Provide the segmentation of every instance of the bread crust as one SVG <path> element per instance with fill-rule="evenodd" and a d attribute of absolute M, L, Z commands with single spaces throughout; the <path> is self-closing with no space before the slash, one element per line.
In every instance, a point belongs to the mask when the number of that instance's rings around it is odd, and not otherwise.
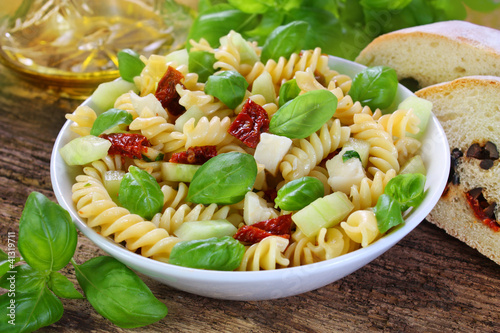
<path fill-rule="evenodd" d="M 379 36 L 363 49 L 356 59 L 356 61 L 367 66 L 385 65 L 394 68 L 398 74 L 398 80 L 412 78 L 419 82 L 419 87 L 425 87 L 442 82 L 446 82 L 463 76 L 480 75 L 489 75 L 500 76 L 500 31 L 495 29 L 478 25 L 463 21 L 445 21 L 403 29 Z"/>
<path fill-rule="evenodd" d="M 415 93 L 418 97 L 425 98 L 433 103 L 433 111 L 443 127 L 450 145 L 450 151 L 456 147 L 464 153 L 464 157 L 460 158 L 455 170 L 460 179 L 459 184 L 450 184 L 448 189 L 428 216 L 428 220 L 499 264 L 500 264 L 500 230 L 495 231 L 477 218 L 467 200 L 465 193 L 476 188 L 483 188 L 483 195 L 489 203 L 497 202 L 496 217 L 500 217 L 500 164 L 497 158 L 490 169 L 481 169 L 479 160 L 474 158 L 465 156 L 467 150 L 474 142 L 483 145 L 488 141 L 494 143 L 500 150 L 500 77 L 488 76 L 470 76 L 434 85 L 420 90 Z"/>

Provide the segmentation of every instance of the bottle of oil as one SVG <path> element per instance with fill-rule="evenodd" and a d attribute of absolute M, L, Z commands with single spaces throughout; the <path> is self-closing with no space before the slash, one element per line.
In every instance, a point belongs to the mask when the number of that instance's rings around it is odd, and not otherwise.
<path fill-rule="evenodd" d="M 24 78 L 42 84 L 64 96 L 75 98 L 86 98 L 98 84 L 118 77 L 116 53 L 121 49 L 130 48 L 143 55 L 164 54 L 183 46 L 192 20 L 192 9 L 171 0 L 23 0 L 12 14 L 0 17 L 0 61 Z"/>

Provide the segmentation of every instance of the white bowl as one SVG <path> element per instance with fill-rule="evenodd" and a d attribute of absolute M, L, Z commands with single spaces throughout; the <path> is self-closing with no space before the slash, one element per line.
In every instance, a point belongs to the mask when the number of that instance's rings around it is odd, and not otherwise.
<path fill-rule="evenodd" d="M 420 206 L 405 218 L 405 224 L 396 228 L 380 239 L 369 246 L 336 258 L 304 266 L 265 271 L 231 272 L 200 270 L 173 265 L 153 260 L 131 252 L 108 238 L 102 236 L 88 226 L 78 215 L 73 204 L 71 187 L 81 168 L 67 166 L 57 151 L 75 136 L 69 129 L 71 121 L 67 121 L 56 139 L 51 158 L 51 180 L 58 203 L 69 212 L 79 230 L 105 252 L 127 265 L 131 268 L 167 285 L 194 294 L 215 298 L 233 300 L 265 300 L 285 297 L 299 294 L 319 288 L 338 280 L 359 269 L 384 253 L 409 233 L 425 218 L 440 198 L 446 184 L 450 167 L 449 148 L 445 134 L 436 117 L 432 116 L 422 146 L 422 157 L 427 168 L 426 197 Z M 365 67 L 359 64 L 331 56 L 330 61 L 331 67 L 352 77 Z M 395 105 L 407 97 L 412 95 L 411 91 L 400 85 L 396 99 Z M 84 104 L 95 107 L 88 99 Z"/>

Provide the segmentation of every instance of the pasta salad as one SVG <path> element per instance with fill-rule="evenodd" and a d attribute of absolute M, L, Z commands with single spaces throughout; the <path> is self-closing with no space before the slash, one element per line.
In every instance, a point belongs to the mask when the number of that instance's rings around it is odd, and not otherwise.
<path fill-rule="evenodd" d="M 368 68 L 352 78 L 329 67 L 329 57 L 318 48 L 283 55 L 244 39 L 232 30 L 215 49 L 203 40 L 191 43 L 189 49 L 175 51 L 168 55 L 153 55 L 147 58 L 125 51 L 120 68 L 122 79 L 101 85 L 91 97 L 92 105 L 79 107 L 66 117 L 72 121 L 71 130 L 80 136 L 59 150 L 67 164 L 83 166 L 72 188 L 74 202 L 78 213 L 89 226 L 130 250 L 152 259 L 193 268 L 248 271 L 269 270 L 304 265 L 337 257 L 373 243 L 394 227 L 404 222 L 403 213 L 424 200 L 425 166 L 419 154 L 421 139 L 431 113 L 429 105 L 415 97 L 404 101 L 394 112 L 386 113 L 396 94 L 398 83 L 394 70 L 386 67 Z"/>

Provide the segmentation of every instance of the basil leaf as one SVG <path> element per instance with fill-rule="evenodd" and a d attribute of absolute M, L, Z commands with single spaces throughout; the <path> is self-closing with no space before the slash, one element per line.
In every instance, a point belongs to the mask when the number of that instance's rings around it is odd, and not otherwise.
<path fill-rule="evenodd" d="M 98 136 L 107 130 L 114 127 L 118 126 L 122 124 L 128 125 L 132 122 L 133 118 L 132 114 L 124 110 L 112 108 L 104 112 L 98 116 L 94 122 L 90 132 L 91 135 Z"/>
<path fill-rule="evenodd" d="M 425 194 L 424 189 L 426 177 L 421 174 L 400 174 L 389 181 L 384 190 L 384 194 L 380 196 L 374 209 L 378 224 L 378 228 L 381 233 L 384 233 L 394 226 L 404 223 L 401 213 L 411 207 L 417 207 L 423 201 Z"/>
<path fill-rule="evenodd" d="M 63 306 L 60 300 L 45 286 L 36 290 L 25 293 L 19 292 L 8 292 L 0 296 L 0 331 L 13 333 L 18 332 L 33 332 L 43 327 L 48 326 L 60 320 L 63 313 Z"/>
<path fill-rule="evenodd" d="M 118 63 L 118 67 L 121 78 L 125 80 L 133 83 L 136 76 L 140 75 L 142 71 L 145 66 L 144 62 L 140 59 L 140 55 L 134 51 L 130 49 L 123 49 L 117 53 Z"/>
<path fill-rule="evenodd" d="M 226 5 L 227 6 L 216 7 L 212 11 L 204 12 L 197 16 L 190 28 L 188 35 L 187 40 L 191 40 L 198 41 L 202 38 L 206 40 L 211 46 L 217 46 L 221 37 L 225 36 L 232 30 L 239 32 L 252 29 L 258 24 L 258 15 L 245 13 L 230 6 Z M 190 48 L 190 42 L 186 47 Z M 218 11 L 219 8 L 223 10 Z"/>
<path fill-rule="evenodd" d="M 255 0 L 251 1 L 247 0 L 228 0 L 229 5 L 230 4 L 241 11 L 247 13 L 251 13 L 262 14 L 266 12 L 270 7 L 271 6 L 276 5 L 275 1 L 263 0 Z"/>
<path fill-rule="evenodd" d="M 169 261 L 170 264 L 194 268 L 215 270 L 230 271 L 234 270 L 239 267 L 245 252 L 245 246 L 230 236 L 225 236 L 221 238 L 214 237 L 202 240 L 182 241 L 176 244 L 172 249 Z"/>
<path fill-rule="evenodd" d="M 334 94 L 327 90 L 313 90 L 303 94 L 284 104 L 273 116 L 270 121 L 269 132 L 278 135 L 285 136 L 292 139 L 298 138 L 299 139 L 307 137 L 321 128 L 324 123 L 332 117 L 336 110 L 338 100 Z"/>
<path fill-rule="evenodd" d="M 79 292 L 78 292 L 73 284 L 67 277 L 62 274 L 58 272 L 51 272 L 49 278 L 48 285 L 49 289 L 53 291 L 58 297 L 70 299 L 84 299 L 83 295 Z"/>
<path fill-rule="evenodd" d="M 282 84 L 279 91 L 279 107 L 283 106 L 285 103 L 293 99 L 299 95 L 301 90 L 300 89 L 296 82 L 296 79 L 291 79 Z"/>
<path fill-rule="evenodd" d="M 278 61 L 280 57 L 289 58 L 291 54 L 301 52 L 306 41 L 305 37 L 309 26 L 308 22 L 300 21 L 294 21 L 286 25 L 280 26 L 273 30 L 266 40 L 262 48 L 261 56 L 261 60 L 264 64 L 270 59 Z"/>
<path fill-rule="evenodd" d="M 361 104 L 369 106 L 373 110 L 378 108 L 383 109 L 388 107 L 393 103 L 398 87 L 398 80 L 396 71 L 390 67 L 384 66 L 378 66 L 366 68 L 354 77 L 349 94 L 354 101 L 359 101 Z"/>
<path fill-rule="evenodd" d="M 257 173 L 257 166 L 255 160 L 252 155 L 236 152 L 219 154 L 212 158 L 202 165 L 195 173 L 188 190 L 187 201 L 198 204 L 209 204 L 214 203 L 223 205 L 236 203 L 242 200 L 247 192 L 251 190 L 255 181 Z"/>
<path fill-rule="evenodd" d="M 395 0 L 397 1 L 391 0 L 361 0 L 360 3 L 364 8 L 369 9 L 373 9 L 394 10 L 400 10 L 407 6 L 413 0 Z"/>
<path fill-rule="evenodd" d="M 88 300 L 100 315 L 108 319 L 116 325 L 123 328 L 131 328 L 143 326 L 151 324 L 160 320 L 166 316 L 167 310 L 166 306 L 155 297 L 145 283 L 131 270 L 126 266 L 114 258 L 106 256 L 99 256 L 91 259 L 81 265 L 75 265 L 75 272 L 77 279 L 85 294 Z"/>
<path fill-rule="evenodd" d="M 285 14 L 282 10 L 274 8 L 270 8 L 262 17 L 258 26 L 251 30 L 245 32 L 245 36 L 249 39 L 256 41 L 259 45 L 263 45 L 268 37 L 272 31 L 281 25 L 284 19 Z"/>
<path fill-rule="evenodd" d="M 8 259 L 9 257 L 7 253 L 1 249 L 0 250 L 0 260 L 2 260 L 3 261 Z"/>
<path fill-rule="evenodd" d="M 410 174 L 400 174 L 389 181 L 386 186 L 384 192 L 399 202 L 403 211 L 411 207 L 417 207 L 423 200 L 425 196 L 424 190 L 426 179 L 424 175 L 418 173 Z"/>
<path fill-rule="evenodd" d="M 471 9 L 475 11 L 484 12 L 489 12 L 494 10 L 498 8 L 500 8 L 500 3 L 496 0 L 464 0 L 463 2 Z"/>
<path fill-rule="evenodd" d="M 204 92 L 217 98 L 227 106 L 232 109 L 236 108 L 243 100 L 244 98 L 249 84 L 243 76 L 239 72 L 233 71 L 225 71 L 209 77 L 205 85 Z"/>
<path fill-rule="evenodd" d="M 354 150 L 346 150 L 342 156 L 342 161 L 345 162 L 350 159 L 353 158 L 357 158 L 361 161 L 362 161 L 360 156 L 358 152 Z"/>
<path fill-rule="evenodd" d="M 19 224 L 18 249 L 25 261 L 33 268 L 41 271 L 46 270 L 58 271 L 67 265 L 72 257 L 75 251 L 77 243 L 77 231 L 68 212 L 57 204 L 51 201 L 42 194 L 37 192 L 32 192 L 28 197 L 26 204 L 21 216 Z"/>
<path fill-rule="evenodd" d="M 377 221 L 377 225 L 380 233 L 385 233 L 391 228 L 400 224 L 403 224 L 404 222 L 402 215 L 401 205 L 395 200 L 386 194 L 382 194 L 379 198 L 375 207 L 374 206 L 374 211 Z"/>
<path fill-rule="evenodd" d="M 41 290 L 45 286 L 47 278 L 49 271 L 40 271 L 33 268 L 26 264 L 24 264 L 14 268 L 0 279 L 0 287 L 8 290 L 17 292 L 22 293 L 26 293 L 35 292 Z"/>
<path fill-rule="evenodd" d="M 0 277 L 4 276 L 4 274 L 10 270 L 11 265 L 7 258 L 7 260 L 0 261 Z"/>
<path fill-rule="evenodd" d="M 130 166 L 129 171 L 126 173 L 121 182 L 118 194 L 118 199 L 124 208 L 128 209 L 131 213 L 140 215 L 142 217 L 149 220 L 163 208 L 163 193 L 156 179 L 147 172 L 135 166 Z"/>
<path fill-rule="evenodd" d="M 317 199 L 324 196 L 324 185 L 319 179 L 307 176 L 286 183 L 283 187 L 278 190 L 276 199 L 275 200 L 276 206 L 283 210 L 290 211 L 298 211 Z"/>
<path fill-rule="evenodd" d="M 189 62 L 188 64 L 189 72 L 193 73 L 197 73 L 199 77 L 199 82 L 206 82 L 209 76 L 215 73 L 214 64 L 216 61 L 214 54 L 206 51 L 190 51 L 189 54 Z"/>
<path fill-rule="evenodd" d="M 19 262 L 21 258 L 15 257 L 15 253 L 10 246 L 15 244 L 9 242 L 9 248 L 13 251 L 9 253 L 13 254 L 11 258 L 10 256 L 1 249 L 0 250 L 0 278 L 6 273 L 10 270 L 14 269 L 14 267 L 15 263 Z"/>

